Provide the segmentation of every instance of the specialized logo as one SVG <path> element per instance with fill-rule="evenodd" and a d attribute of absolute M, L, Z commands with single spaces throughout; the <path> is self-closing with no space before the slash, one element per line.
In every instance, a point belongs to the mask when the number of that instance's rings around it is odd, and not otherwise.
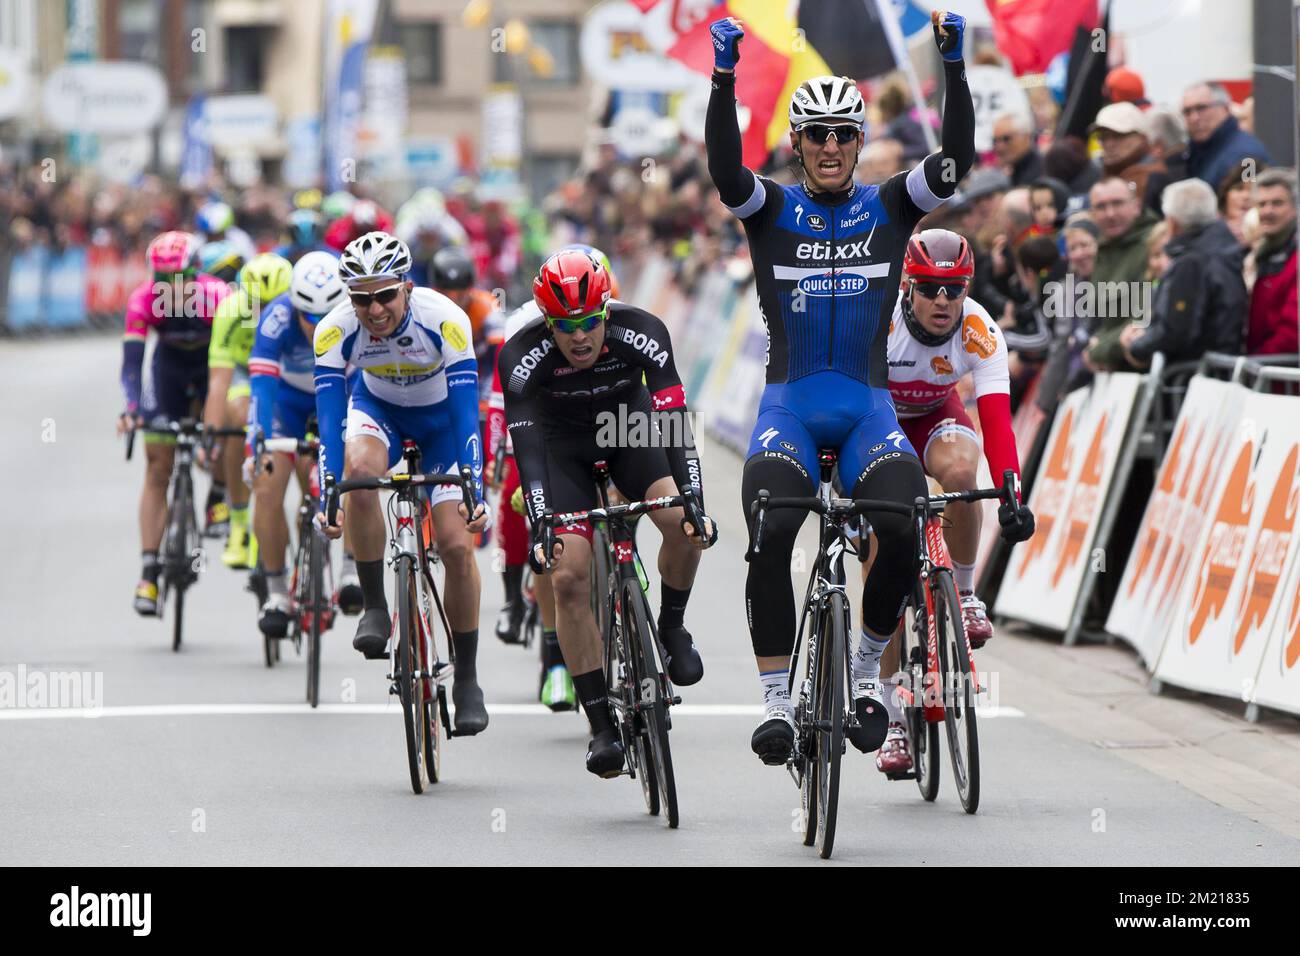
<path fill-rule="evenodd" d="M 331 326 L 319 330 L 314 339 L 314 351 L 317 356 L 322 356 L 341 341 L 343 334 L 342 329 L 336 326 Z"/>
<path fill-rule="evenodd" d="M 795 208 L 796 222 L 796 226 L 800 225 L 801 218 L 803 214 L 804 210 L 801 204 L 796 204 Z"/>
<path fill-rule="evenodd" d="M 824 231 L 826 227 L 826 221 L 822 216 L 815 214 L 811 214 L 808 221 L 809 228 L 815 231 Z"/>
<path fill-rule="evenodd" d="M 634 349 L 646 355 L 661 368 L 665 368 L 668 358 L 668 352 L 657 341 L 643 332 L 634 332 L 629 328 L 618 326 L 610 326 L 609 331 L 615 339 L 620 339 Z"/>
<path fill-rule="evenodd" d="M 779 432 L 776 428 L 769 428 L 760 435 L 758 440 L 766 450 L 768 447 L 769 442 L 779 434 Z"/>
<path fill-rule="evenodd" d="M 901 449 L 901 442 L 904 441 L 906 436 L 901 431 L 893 430 L 886 437 L 886 441 L 892 441 L 895 447 L 896 448 Z"/>
<path fill-rule="evenodd" d="M 522 391 L 532 372 L 554 346 L 554 340 L 546 338 L 527 352 L 513 369 L 509 381 L 509 388 L 516 391 Z"/>
<path fill-rule="evenodd" d="M 465 351 L 468 347 L 468 340 L 462 328 L 455 321 L 448 319 L 441 324 L 441 332 L 444 340 L 450 344 L 455 351 Z"/>
<path fill-rule="evenodd" d="M 932 371 L 938 375 L 952 375 L 954 371 L 953 367 L 947 357 L 943 356 L 935 356 L 931 358 L 930 364 Z"/>
<path fill-rule="evenodd" d="M 814 296 L 852 295 L 866 291 L 869 283 L 865 277 L 856 274 L 840 272 L 832 272 L 817 276 L 809 276 L 799 281 L 798 287 L 805 295 Z"/>
<path fill-rule="evenodd" d="M 975 315 L 966 315 L 963 324 L 963 345 L 967 351 L 984 359 L 992 357 L 997 352 L 997 341 L 993 333 L 985 328 L 982 319 Z"/>
<path fill-rule="evenodd" d="M 827 261 L 847 259 L 859 259 L 869 256 L 868 239 L 861 240 L 834 246 L 829 242 L 799 243 L 796 249 L 796 256 L 799 260 L 808 261 Z"/>

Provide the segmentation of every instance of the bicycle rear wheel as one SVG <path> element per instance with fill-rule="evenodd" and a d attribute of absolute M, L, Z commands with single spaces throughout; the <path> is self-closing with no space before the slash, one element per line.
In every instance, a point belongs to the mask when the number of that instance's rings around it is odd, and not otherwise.
<path fill-rule="evenodd" d="M 168 590 L 174 593 L 172 648 L 174 652 L 178 652 L 183 640 L 184 592 L 192 581 L 191 550 L 197 538 L 197 526 L 193 512 L 192 483 L 186 471 L 181 468 L 172 488 L 172 504 L 169 516 L 163 552 L 164 574 L 168 583 Z"/>
<path fill-rule="evenodd" d="M 630 639 L 630 654 L 635 660 L 634 671 L 637 677 L 637 697 L 643 737 L 649 745 L 660 802 L 670 829 L 679 826 L 679 811 L 668 729 L 667 702 L 654 648 L 655 640 L 651 629 L 648 604 L 637 580 L 624 581 L 622 601 L 625 633 Z"/>
<path fill-rule="evenodd" d="M 430 709 L 426 706 L 425 681 L 420 675 L 423 653 L 423 635 L 420 623 L 420 612 L 413 560 L 408 555 L 398 558 L 397 573 L 398 633 L 396 637 L 396 665 L 393 676 L 403 711 L 409 771 L 412 788 L 416 794 L 421 794 L 430 782 L 426 754 Z"/>
<path fill-rule="evenodd" d="M 913 774 L 922 798 L 932 803 L 937 797 L 940 775 L 938 722 L 927 722 L 923 704 L 928 691 L 926 680 L 937 681 L 938 675 L 930 676 L 927 666 L 927 627 L 923 604 L 914 601 L 905 615 L 902 627 L 900 651 L 900 668 L 905 674 L 907 691 L 911 694 L 911 702 L 903 708 L 905 729 L 909 748 L 913 761 Z"/>
<path fill-rule="evenodd" d="M 816 845 L 822 860 L 832 856 L 837 820 L 841 760 L 844 742 L 847 637 L 846 632 L 847 607 L 843 594 L 834 591 L 823 606 L 822 645 L 818 648 L 817 689 L 814 694 L 814 727 L 817 738 L 817 752 L 815 761 L 817 812 Z"/>
<path fill-rule="evenodd" d="M 325 590 L 325 548 L 321 533 L 313 528 L 309 527 L 304 531 L 309 537 L 307 567 L 307 582 L 305 606 L 308 610 L 307 645 L 307 701 L 313 709 L 319 705 L 320 661 L 321 650 L 320 643 L 324 620 L 329 610 L 330 597 Z"/>
<path fill-rule="evenodd" d="M 980 774 L 978 740 L 975 709 L 975 690 L 969 649 L 961 619 L 960 605 L 951 573 L 941 568 L 931 576 L 932 597 L 938 627 L 940 664 L 944 702 L 944 712 L 950 756 L 955 782 L 963 809 L 969 814 L 974 814 L 978 808 L 980 793 Z"/>

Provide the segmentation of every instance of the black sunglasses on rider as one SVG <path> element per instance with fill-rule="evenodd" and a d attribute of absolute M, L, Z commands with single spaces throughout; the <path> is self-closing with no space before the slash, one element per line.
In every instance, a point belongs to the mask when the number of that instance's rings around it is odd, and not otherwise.
<path fill-rule="evenodd" d="M 821 145 L 825 143 L 829 137 L 833 134 L 838 144 L 846 144 L 856 140 L 860 131 L 854 125 L 838 125 L 832 126 L 821 124 L 811 124 L 801 127 L 799 131 L 806 135 L 814 144 Z"/>
<path fill-rule="evenodd" d="M 349 291 L 349 297 L 355 307 L 364 309 L 369 307 L 372 302 L 377 302 L 383 307 L 394 301 L 403 286 L 399 283 L 373 292 L 367 292 Z"/>
<path fill-rule="evenodd" d="M 968 283 L 962 280 L 947 282 L 928 282 L 916 281 L 913 285 L 914 290 L 925 298 L 931 300 L 937 298 L 940 292 L 944 292 L 949 300 L 955 300 L 966 292 Z"/>

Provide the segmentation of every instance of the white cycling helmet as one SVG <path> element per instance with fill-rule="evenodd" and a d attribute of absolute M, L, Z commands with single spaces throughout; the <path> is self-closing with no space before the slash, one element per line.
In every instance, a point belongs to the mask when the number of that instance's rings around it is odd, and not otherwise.
<path fill-rule="evenodd" d="M 830 125 L 851 123 L 862 129 L 865 121 L 865 105 L 861 94 L 852 79 L 827 75 L 812 78 L 802 83 L 792 96 L 789 108 L 789 122 L 792 130 L 797 131 L 808 123 L 824 123 Z"/>
<path fill-rule="evenodd" d="M 303 314 L 319 319 L 347 298 L 347 290 L 340 276 L 338 260 L 330 253 L 323 251 L 312 251 L 303 255 L 293 266 L 289 292 L 291 304 Z"/>
<path fill-rule="evenodd" d="M 394 235 L 380 231 L 372 231 L 351 242 L 345 247 L 339 265 L 339 274 L 349 287 L 378 278 L 404 278 L 413 265 L 409 247 Z"/>

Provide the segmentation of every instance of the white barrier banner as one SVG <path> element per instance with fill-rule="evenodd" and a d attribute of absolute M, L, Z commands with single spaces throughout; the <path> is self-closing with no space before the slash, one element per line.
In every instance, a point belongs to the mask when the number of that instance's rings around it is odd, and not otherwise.
<path fill-rule="evenodd" d="M 1133 373 L 1098 374 L 1092 385 L 1068 394 L 1060 405 L 1029 503 L 1038 523 L 1034 537 L 1014 549 L 994 607 L 997 614 L 1060 631 L 1067 629 L 1085 573 L 1105 572 L 1105 554 L 1095 553 L 1093 546 L 1104 502 L 1111 492 L 1112 478 L 1143 376 Z"/>
<path fill-rule="evenodd" d="M 1247 392 L 1244 396 L 1239 424 L 1227 456 L 1219 459 L 1217 486 L 1209 508 L 1210 517 L 1193 550 L 1190 571 L 1174 607 L 1173 625 L 1155 667 L 1155 677 L 1173 684 L 1248 701 L 1255 695 L 1269 633 L 1287 601 L 1280 600 L 1279 583 L 1289 580 L 1295 556 L 1297 503 L 1300 498 L 1300 425 L 1295 397 Z M 1300 707 L 1300 698 L 1292 698 L 1291 708 Z"/>
<path fill-rule="evenodd" d="M 1222 464 L 1239 426 L 1246 391 L 1240 386 L 1216 379 L 1197 376 L 1191 380 L 1127 565 L 1106 625 L 1107 631 L 1121 637 L 1136 648 L 1149 669 L 1153 669 L 1172 622 L 1175 605 L 1172 598 L 1181 593 L 1188 570 L 1190 555 L 1208 521 L 1210 498 L 1223 472 Z"/>
<path fill-rule="evenodd" d="M 728 337 L 710 372 L 701 409 L 701 416 L 706 431 L 710 436 L 743 455 L 747 449 L 766 377 L 766 331 L 758 305 L 755 289 L 751 284 L 735 300 L 735 311 L 731 318 Z"/>
<path fill-rule="evenodd" d="M 1300 714 L 1300 560 L 1291 560 L 1291 572 L 1279 599 L 1279 606 L 1269 638 L 1262 656 L 1260 667 L 1253 690 L 1253 701 L 1261 705 Z"/>

